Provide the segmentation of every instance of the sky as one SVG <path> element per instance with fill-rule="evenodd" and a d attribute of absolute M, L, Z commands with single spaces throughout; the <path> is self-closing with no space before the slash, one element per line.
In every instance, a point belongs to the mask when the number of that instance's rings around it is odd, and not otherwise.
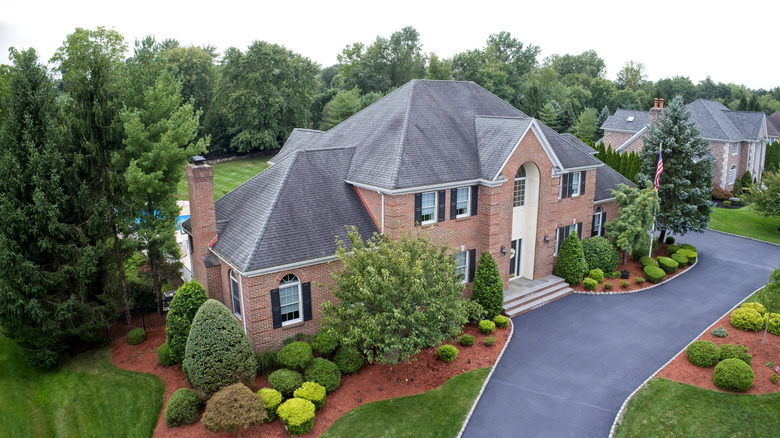
<path fill-rule="evenodd" d="M 100 25 L 123 34 L 131 49 L 135 40 L 152 34 L 159 40 L 174 38 L 184 45 L 214 45 L 221 53 L 230 46 L 245 50 L 255 39 L 281 45 L 325 67 L 336 63 L 338 55 L 346 45 L 356 42 L 370 43 L 378 36 L 388 37 L 405 26 L 413 26 L 420 34 L 424 51 L 446 58 L 470 49 L 483 48 L 490 34 L 506 31 L 525 45 L 532 44 L 541 47 L 540 61 L 552 54 L 577 54 L 594 49 L 607 65 L 607 79 L 614 80 L 618 71 L 629 59 L 644 64 L 647 79 L 654 81 L 675 76 L 688 76 L 695 84 L 709 76 L 716 82 L 741 84 L 753 89 L 770 89 L 780 86 L 779 61 L 769 50 L 777 42 L 777 26 L 772 24 L 780 15 L 780 2 L 775 0 L 728 2 L 692 0 L 661 0 L 638 2 L 605 0 L 513 1 L 418 1 L 398 0 L 387 2 L 285 0 L 269 1 L 137 0 L 130 2 L 85 0 L 0 0 L 0 64 L 9 64 L 8 47 L 37 49 L 41 61 L 48 61 L 67 36 L 78 27 L 93 29 Z"/>

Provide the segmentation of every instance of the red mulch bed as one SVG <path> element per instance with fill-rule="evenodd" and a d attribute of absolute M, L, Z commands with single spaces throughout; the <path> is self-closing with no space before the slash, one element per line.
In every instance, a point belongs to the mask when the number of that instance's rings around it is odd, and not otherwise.
<path fill-rule="evenodd" d="M 395 366 L 367 365 L 354 375 L 342 377 L 340 388 L 327 396 L 325 407 L 316 413 L 314 428 L 306 436 L 319 436 L 345 413 L 362 404 L 421 393 L 440 386 L 452 377 L 464 372 L 493 365 L 507 340 L 510 328 L 498 328 L 494 334 L 497 342 L 488 348 L 482 341 L 487 335 L 481 334 L 475 326 L 464 327 L 464 334 L 475 335 L 476 341 L 472 347 L 465 347 L 455 344 L 460 351 L 457 359 L 449 364 L 439 360 L 435 349 L 427 349 L 415 356 L 409 364 L 400 364 Z M 165 368 L 157 362 L 156 349 L 166 341 L 164 327 L 147 331 L 147 339 L 141 344 L 131 347 L 124 338 L 115 342 L 112 352 L 113 363 L 121 369 L 155 374 L 166 383 L 165 405 L 176 388 L 188 387 L 180 365 Z M 216 434 L 205 430 L 200 422 L 176 428 L 168 428 L 164 422 L 164 407 L 154 431 L 154 437 L 233 437 L 228 433 Z M 257 426 L 241 433 L 243 437 L 288 437 L 281 421 L 277 420 Z M 271 387 L 263 375 L 255 380 L 253 389 L 258 390 L 263 387 Z"/>
<path fill-rule="evenodd" d="M 767 332 L 765 344 L 761 345 L 764 332 L 750 332 L 737 329 L 730 324 L 730 313 L 714 324 L 698 339 L 709 340 L 719 346 L 725 343 L 745 345 L 752 356 L 751 367 L 754 372 L 755 376 L 752 388 L 744 393 L 751 394 L 764 394 L 780 391 L 780 384 L 772 384 L 769 377 L 775 372 L 765 364 L 771 360 L 773 367 L 780 363 L 780 337 Z M 716 387 L 713 383 L 713 375 L 714 367 L 706 368 L 698 367 L 689 362 L 684 350 L 658 373 L 658 377 L 717 391 L 729 392 Z M 724 338 L 715 337 L 710 332 L 718 326 L 723 326 L 727 331 L 728 335 Z"/>
<path fill-rule="evenodd" d="M 582 283 L 570 287 L 576 291 L 593 293 L 594 292 L 627 292 L 639 290 L 653 286 L 653 283 L 646 281 L 640 284 L 636 283 L 635 278 L 640 277 L 646 277 L 641 262 L 633 260 L 630 254 L 627 255 L 627 264 L 622 264 L 622 251 L 620 251 L 621 262 L 616 270 L 619 271 L 626 269 L 631 273 L 627 280 L 630 284 L 626 287 L 622 287 L 620 282 L 624 279 L 618 278 L 610 279 L 604 278 L 595 291 L 586 291 Z M 667 256 L 667 245 L 664 243 L 657 248 L 653 253 L 653 257 L 663 256 Z M 675 272 L 671 274 L 667 274 L 663 282 L 688 270 L 692 266 L 688 266 L 683 269 L 679 269 Z M 612 290 L 604 290 L 604 283 L 612 282 Z"/>

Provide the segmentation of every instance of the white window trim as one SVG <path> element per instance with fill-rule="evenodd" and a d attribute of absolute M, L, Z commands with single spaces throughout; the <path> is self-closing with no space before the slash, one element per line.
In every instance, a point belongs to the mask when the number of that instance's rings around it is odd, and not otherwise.
<path fill-rule="evenodd" d="M 299 316 L 298 318 L 282 322 L 282 326 L 293 324 L 303 321 L 303 306 L 302 287 L 302 283 L 300 279 L 297 275 L 291 274 L 287 275 L 294 275 L 297 280 L 297 284 L 294 283 L 282 286 L 281 281 L 279 286 L 280 312 L 280 317 L 285 314 L 280 309 L 285 305 L 281 304 L 282 289 L 285 288 L 297 287 L 298 297 L 298 310 Z M 286 278 L 287 276 L 283 277 Z"/>
<path fill-rule="evenodd" d="M 455 258 L 457 264 L 457 256 L 461 254 L 465 254 L 464 260 L 464 264 L 462 265 L 463 269 L 463 278 L 461 282 L 463 284 L 465 284 L 468 280 L 469 274 L 468 269 L 469 271 L 469 251 L 461 251 L 457 253 Z M 459 267 L 456 263 L 456 274 L 457 276 L 457 271 Z"/>
<path fill-rule="evenodd" d="M 594 222 L 593 226 L 597 231 L 595 235 L 596 236 L 601 236 L 601 225 L 602 227 L 601 221 L 603 210 L 601 207 L 598 207 L 595 212 L 593 216 L 593 220 Z M 596 221 L 598 221 L 598 227 L 596 227 Z"/>
<path fill-rule="evenodd" d="M 456 218 L 460 218 L 467 217 L 471 216 L 471 210 L 470 212 L 471 202 L 471 187 L 461 187 L 456 189 L 456 199 L 455 201 L 456 213 L 458 209 L 457 205 L 458 205 L 457 195 L 460 190 L 466 190 L 467 194 L 466 206 L 465 213 L 459 214 L 456 215 Z"/>
<path fill-rule="evenodd" d="M 229 276 L 231 295 L 231 301 L 233 310 L 233 314 L 240 319 L 242 319 L 241 298 L 241 294 L 239 282 L 234 270 L 229 270 Z M 238 309 L 236 309 L 236 303 L 238 303 Z M 234 289 L 234 284 L 235 286 L 235 292 Z"/>
<path fill-rule="evenodd" d="M 518 177 L 516 176 L 514 180 L 513 193 L 513 208 L 520 208 L 525 206 L 525 199 L 527 183 L 527 172 L 526 176 Z M 523 190 L 522 203 L 519 205 L 514 205 L 516 199 L 517 185 L 519 181 L 523 181 Z M 520 168 L 517 172 L 519 173 Z M 560 193 L 560 187 L 559 190 Z"/>
<path fill-rule="evenodd" d="M 571 174 L 570 183 L 572 190 L 571 198 L 580 196 L 580 188 L 581 176 L 581 172 L 572 172 Z M 574 181 L 574 175 L 578 176 L 577 177 L 577 181 L 575 185 Z"/>
<path fill-rule="evenodd" d="M 421 221 L 421 225 L 425 225 L 432 224 L 436 223 L 438 219 L 437 214 L 438 216 L 438 206 L 439 202 L 438 197 L 438 191 L 434 191 L 430 192 L 426 192 L 422 193 L 422 198 L 427 194 L 434 194 L 434 199 L 432 219 L 427 221 Z M 426 208 L 421 206 L 421 217 L 422 215 L 422 208 Z"/>
<path fill-rule="evenodd" d="M 735 183 L 736 179 L 736 165 L 732 164 L 729 170 L 729 181 L 728 185 L 732 185 Z"/>
<path fill-rule="evenodd" d="M 731 155 L 734 156 L 738 155 L 739 151 L 739 143 L 732 143 L 731 146 Z"/>

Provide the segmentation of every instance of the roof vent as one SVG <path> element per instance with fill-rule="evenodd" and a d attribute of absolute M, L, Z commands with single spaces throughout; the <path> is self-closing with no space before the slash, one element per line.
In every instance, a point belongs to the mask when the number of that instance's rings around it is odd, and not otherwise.
<path fill-rule="evenodd" d="M 627 122 L 633 122 L 635 120 L 635 116 L 630 116 L 627 118 Z"/>
<path fill-rule="evenodd" d="M 192 164 L 197 165 L 202 165 L 206 163 L 206 159 L 202 156 L 193 156 L 190 161 Z"/>

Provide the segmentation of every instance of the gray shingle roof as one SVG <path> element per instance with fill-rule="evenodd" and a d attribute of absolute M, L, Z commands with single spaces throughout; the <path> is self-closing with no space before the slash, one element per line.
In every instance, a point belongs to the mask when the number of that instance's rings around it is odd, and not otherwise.
<path fill-rule="evenodd" d="M 596 202 L 610 199 L 614 197 L 611 190 L 616 189 L 618 184 L 622 183 L 627 185 L 630 187 L 635 187 L 635 184 L 607 165 L 602 166 L 597 168 L 595 194 L 594 201 Z"/>
<path fill-rule="evenodd" d="M 705 139 L 712 140 L 733 141 L 758 141 L 761 134 L 761 128 L 764 118 L 764 113 L 737 111 L 732 111 L 719 102 L 705 99 L 699 99 L 687 105 L 687 109 L 691 112 L 691 120 L 695 122 L 700 131 L 700 136 Z"/>
<path fill-rule="evenodd" d="M 768 136 L 775 138 L 780 138 L 780 111 L 776 111 L 776 112 L 766 117 L 767 121 L 767 126 Z"/>
<path fill-rule="evenodd" d="M 550 144 L 555 154 L 560 161 L 563 169 L 567 169 L 602 165 L 602 163 L 592 155 L 559 134 L 545 125 L 540 123 L 541 128 L 544 135 Z"/>
<path fill-rule="evenodd" d="M 365 237 L 378 230 L 374 221 L 360 199 L 355 188 L 344 182 L 354 149 L 339 149 L 296 151 L 216 201 L 215 209 L 220 237 L 211 249 L 244 272 L 330 256 L 334 255 L 336 237 L 346 240 L 345 225 L 355 225 Z"/>
<path fill-rule="evenodd" d="M 482 179 L 492 180 L 501 169 L 503 162 L 518 142 L 533 120 L 528 117 L 502 117 L 476 116 L 475 124 L 481 173 Z"/>
<path fill-rule="evenodd" d="M 562 133 L 561 136 L 568 141 L 573 145 L 590 154 L 594 155 L 599 152 L 572 134 L 568 133 Z M 597 140 L 596 144 L 599 142 Z"/>
<path fill-rule="evenodd" d="M 649 113 L 645 111 L 617 109 L 615 113 L 607 118 L 601 127 L 603 130 L 629 132 L 637 132 L 649 123 Z M 628 120 L 632 117 L 634 118 L 630 121 Z"/>

